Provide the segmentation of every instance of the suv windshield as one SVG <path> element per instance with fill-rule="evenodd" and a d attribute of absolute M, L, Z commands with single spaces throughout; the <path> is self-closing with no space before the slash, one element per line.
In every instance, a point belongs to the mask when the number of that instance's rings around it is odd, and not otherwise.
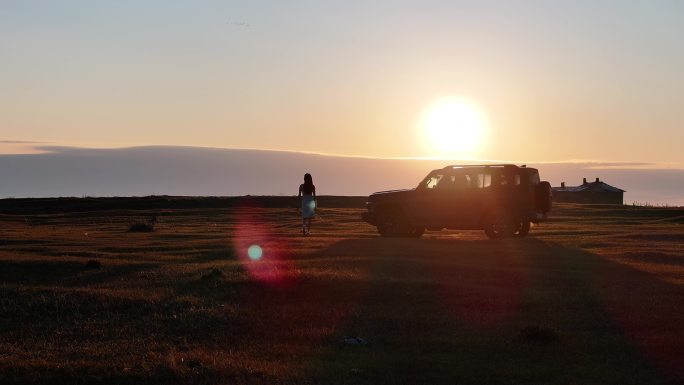
<path fill-rule="evenodd" d="M 434 174 L 425 179 L 421 185 L 423 187 L 428 189 L 432 189 L 436 188 L 438 184 L 440 184 L 445 175 L 441 174 Z"/>

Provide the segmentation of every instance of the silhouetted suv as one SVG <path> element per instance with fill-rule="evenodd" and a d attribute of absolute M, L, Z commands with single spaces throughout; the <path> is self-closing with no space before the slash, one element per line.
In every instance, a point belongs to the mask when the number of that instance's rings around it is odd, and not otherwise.
<path fill-rule="evenodd" d="M 434 170 L 427 175 L 415 189 L 378 192 L 371 195 L 367 202 L 367 211 L 362 215 L 365 221 L 377 227 L 380 234 L 384 236 L 396 236 L 419 237 L 427 230 L 456 229 L 483 229 L 489 238 L 524 237 L 530 231 L 530 223 L 538 223 L 545 220 L 551 207 L 551 190 L 549 182 L 541 182 L 537 169 L 513 165 L 456 165 Z"/>

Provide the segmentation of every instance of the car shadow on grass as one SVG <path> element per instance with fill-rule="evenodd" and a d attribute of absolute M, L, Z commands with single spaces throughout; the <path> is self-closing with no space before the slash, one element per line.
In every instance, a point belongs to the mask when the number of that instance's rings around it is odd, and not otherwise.
<path fill-rule="evenodd" d="M 64 282 L 78 282 L 80 265 L 0 265 L 0 275 L 11 283 L 0 287 L 0 336 L 18 349 L 7 357 L 21 357 L 29 352 L 61 352 L 34 366 L 17 361 L 0 368 L 0 383 L 98 382 L 111 383 L 204 383 L 415 384 L 524 383 L 651 384 L 678 383 L 676 359 L 681 356 L 683 319 L 676 309 L 684 296 L 681 288 L 585 251 L 535 239 L 485 240 L 427 239 L 390 239 L 378 238 L 341 240 L 304 258 L 290 257 L 291 270 L 311 274 L 279 286 L 252 279 L 240 264 L 222 264 L 219 259 L 197 257 L 198 269 L 188 272 L 185 264 L 172 281 L 164 281 L 169 294 L 159 298 L 84 290 L 79 287 L 63 291 Z M 91 284 L 111 282 L 136 272 L 134 268 L 107 277 L 106 265 L 100 273 L 93 271 Z M 30 274 L 40 267 L 39 277 L 17 290 L 15 274 Z M 87 346 L 97 346 L 101 355 L 84 364 L 78 357 Z M 65 361 L 60 354 L 73 354 L 74 361 Z M 56 278 L 45 277 L 54 267 Z M 156 351 L 164 357 L 149 356 Z M 132 365 L 131 372 L 120 371 Z"/>
<path fill-rule="evenodd" d="M 326 346 L 310 363 L 305 378 L 312 383 L 329 384 L 416 384 L 522 383 L 645 384 L 681 383 L 684 375 L 678 365 L 684 346 L 684 317 L 676 309 L 684 297 L 682 287 L 663 282 L 652 276 L 612 262 L 589 252 L 535 239 L 481 240 L 474 241 L 417 239 L 376 239 L 342 240 L 321 253 L 331 257 L 374 255 L 369 286 L 354 316 L 327 340 Z M 345 337 L 360 337 L 369 344 L 362 346 L 345 343 Z"/>

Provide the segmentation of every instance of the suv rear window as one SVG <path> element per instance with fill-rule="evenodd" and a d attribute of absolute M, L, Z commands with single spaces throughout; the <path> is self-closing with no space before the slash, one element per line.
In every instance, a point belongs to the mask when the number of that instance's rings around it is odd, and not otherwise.
<path fill-rule="evenodd" d="M 529 181 L 531 185 L 537 185 L 540 183 L 540 179 L 539 174 L 536 170 L 530 170 L 529 175 Z"/>

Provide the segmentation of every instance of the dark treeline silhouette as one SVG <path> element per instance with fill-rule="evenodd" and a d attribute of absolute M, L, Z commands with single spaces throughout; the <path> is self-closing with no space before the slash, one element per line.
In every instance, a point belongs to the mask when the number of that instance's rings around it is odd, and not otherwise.
<path fill-rule="evenodd" d="M 59 198 L 16 198 L 0 199 L 0 214 L 44 214 L 64 212 L 121 210 L 187 209 L 224 208 L 245 207 L 284 208 L 296 208 L 296 196 L 251 196 L 229 197 L 190 197 L 168 196 L 149 196 L 145 197 Z M 337 208 L 363 208 L 367 199 L 365 196 L 321 196 L 322 207 Z"/>

